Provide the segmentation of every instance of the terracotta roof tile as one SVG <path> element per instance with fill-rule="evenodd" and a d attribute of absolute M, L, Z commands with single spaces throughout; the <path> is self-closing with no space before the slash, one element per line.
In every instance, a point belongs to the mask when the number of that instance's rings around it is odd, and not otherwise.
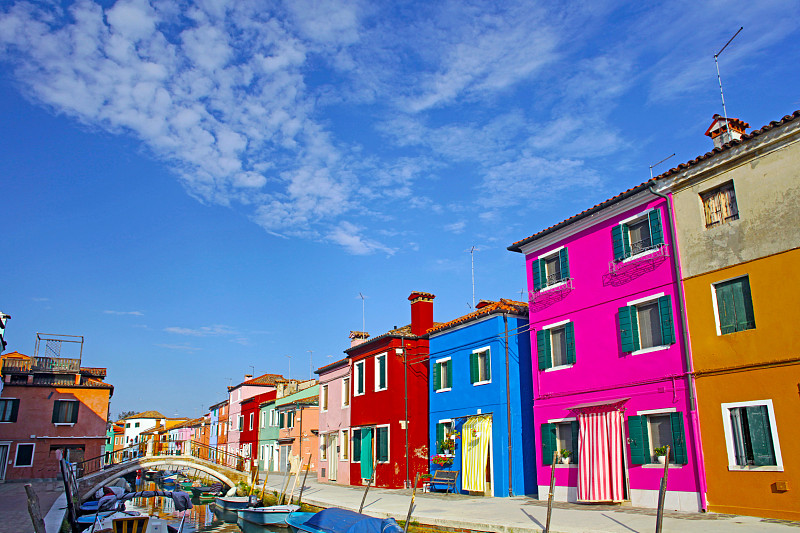
<path fill-rule="evenodd" d="M 674 174 L 681 172 L 733 147 L 740 145 L 777 127 L 800 118 L 800 109 L 790 115 L 786 115 L 779 121 L 773 121 L 759 129 L 755 130 L 748 134 L 744 134 L 741 139 L 730 141 L 696 158 L 671 169 L 652 179 L 635 186 L 626 191 L 562 221 L 538 232 L 526 238 L 516 242 L 507 248 L 510 251 L 521 252 L 521 247 L 561 228 L 569 225 L 589 215 L 624 199 L 648 187 L 648 185 L 658 180 L 664 179 Z"/>
<path fill-rule="evenodd" d="M 277 381 L 285 379 L 282 375 L 278 374 L 271 374 L 267 373 L 262 375 L 243 382 L 242 385 L 274 385 Z"/>
<path fill-rule="evenodd" d="M 491 301 L 481 300 L 482 305 L 473 312 L 448 322 L 438 324 L 433 327 L 428 329 L 429 334 L 437 333 L 456 326 L 488 315 L 505 312 L 520 315 L 528 316 L 528 307 L 527 303 L 505 299 L 501 299 L 497 302 Z"/>
<path fill-rule="evenodd" d="M 161 419 L 166 418 L 164 415 L 157 411 L 151 410 L 152 411 L 147 411 L 125 417 L 123 420 L 127 419 L 142 418 L 157 418 Z"/>
<path fill-rule="evenodd" d="M 319 375 L 333 369 L 346 365 L 348 362 L 348 358 L 344 358 L 319 368 L 313 372 Z"/>

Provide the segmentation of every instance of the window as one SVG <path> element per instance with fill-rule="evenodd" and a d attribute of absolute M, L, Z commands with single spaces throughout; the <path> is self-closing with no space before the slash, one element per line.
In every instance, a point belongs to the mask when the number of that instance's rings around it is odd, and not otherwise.
<path fill-rule="evenodd" d="M 140 423 L 138 422 L 137 421 L 134 425 L 135 429 L 136 428 L 140 427 Z"/>
<path fill-rule="evenodd" d="M 126 423 L 125 426 L 126 428 L 130 428 L 130 423 Z"/>
<path fill-rule="evenodd" d="M 319 438 L 320 446 L 320 459 L 323 460 L 327 460 L 327 452 L 329 441 L 329 436 L 325 434 L 324 438 L 320 439 Z"/>
<path fill-rule="evenodd" d="M 714 302 L 716 306 L 716 316 L 718 328 L 718 336 L 751 329 L 755 329 L 753 306 L 748 275 L 736 279 L 718 283 L 712 286 L 715 297 Z"/>
<path fill-rule="evenodd" d="M 570 278 L 568 255 L 567 249 L 563 247 L 537 259 L 532 262 L 532 274 L 534 290 L 540 290 L 566 280 Z"/>
<path fill-rule="evenodd" d="M 328 411 L 328 385 L 322 385 L 320 392 L 320 411 Z"/>
<path fill-rule="evenodd" d="M 436 453 L 450 453 L 443 449 L 443 443 L 445 443 L 453 432 L 453 424 L 452 420 L 441 420 L 436 425 Z"/>
<path fill-rule="evenodd" d="M 491 363 L 490 348 L 482 348 L 472 352 L 470 362 L 470 378 L 472 384 L 481 384 L 491 382 Z"/>
<path fill-rule="evenodd" d="M 238 415 L 237 420 L 237 430 L 241 432 L 244 426 L 244 416 L 242 415 Z"/>
<path fill-rule="evenodd" d="M 567 449 L 570 453 L 570 463 L 574 464 L 578 464 L 578 436 L 579 430 L 578 421 L 571 419 L 546 423 L 541 425 L 542 455 L 542 466 L 548 466 L 552 464 L 554 453 Z"/>
<path fill-rule="evenodd" d="M 364 386 L 364 372 L 365 364 L 363 360 L 354 364 L 355 368 L 355 396 L 363 395 L 365 391 Z"/>
<path fill-rule="evenodd" d="M 29 467 L 33 465 L 33 456 L 34 452 L 35 444 L 21 444 L 21 443 L 17 445 L 14 467 Z"/>
<path fill-rule="evenodd" d="M 387 386 L 387 354 L 381 354 L 375 358 L 375 391 L 379 391 L 386 390 Z"/>
<path fill-rule="evenodd" d="M 352 429 L 352 462 L 356 463 L 360 463 L 361 447 L 361 429 Z"/>
<path fill-rule="evenodd" d="M 627 425 L 632 464 L 639 465 L 657 463 L 655 449 L 666 445 L 670 446 L 669 463 L 684 464 L 688 463 L 683 416 L 680 412 L 655 411 L 654 412 L 628 417 Z"/>
<path fill-rule="evenodd" d="M 612 242 L 615 261 L 620 261 L 647 252 L 663 245 L 663 234 L 660 210 L 654 209 L 615 225 L 612 229 Z"/>
<path fill-rule="evenodd" d="M 340 437 L 341 446 L 340 451 L 340 460 L 344 461 L 348 460 L 349 445 L 348 434 L 348 430 L 342 430 Z"/>
<path fill-rule="evenodd" d="M 345 407 L 349 406 L 350 402 L 350 379 L 351 378 L 347 377 L 342 379 L 342 406 Z"/>
<path fill-rule="evenodd" d="M 52 419 L 53 424 L 73 424 L 77 423 L 79 402 L 74 400 L 55 400 L 54 405 Z"/>
<path fill-rule="evenodd" d="M 452 386 L 452 362 L 450 357 L 438 360 L 433 363 L 433 383 L 434 391 L 440 392 L 450 390 Z"/>
<path fill-rule="evenodd" d="M 628 306 L 619 308 L 619 322 L 622 353 L 631 353 L 650 348 L 666 346 L 675 342 L 671 300 L 671 296 L 658 296 L 639 301 L 630 302 Z"/>
<path fill-rule="evenodd" d="M 722 404 L 723 421 L 728 457 L 729 469 L 754 469 L 760 467 L 778 467 L 773 469 L 783 470 L 783 466 L 773 408 L 771 399 L 758 401 Z"/>
<path fill-rule="evenodd" d="M 277 426 L 279 425 L 278 420 L 278 414 L 277 410 L 273 408 L 273 409 L 270 410 L 270 426 Z"/>
<path fill-rule="evenodd" d="M 701 198 L 704 210 L 706 228 L 710 228 L 716 226 L 738 219 L 739 217 L 734 188 L 731 181 L 716 188 L 701 194 Z"/>
<path fill-rule="evenodd" d="M 0 422 L 16 422 L 18 413 L 20 399 L 0 399 Z"/>
<path fill-rule="evenodd" d="M 288 411 L 287 415 L 287 422 L 288 422 L 287 426 L 288 428 L 292 428 L 294 427 L 295 417 L 295 412 L 293 409 L 292 411 Z"/>
<path fill-rule="evenodd" d="M 375 448 L 377 456 L 377 462 L 382 462 L 384 463 L 389 461 L 389 426 L 376 427 L 375 444 Z"/>
<path fill-rule="evenodd" d="M 254 413 L 250 413 L 249 420 L 249 430 L 253 430 L 254 426 Z"/>
<path fill-rule="evenodd" d="M 284 428 L 286 427 L 285 422 L 285 412 L 280 411 L 278 415 L 278 427 L 280 428 Z"/>
<path fill-rule="evenodd" d="M 537 331 L 537 348 L 538 364 L 539 370 L 543 371 L 552 368 L 557 368 L 569 365 L 575 364 L 576 360 L 574 334 L 574 324 L 570 321 L 557 323 Z"/>

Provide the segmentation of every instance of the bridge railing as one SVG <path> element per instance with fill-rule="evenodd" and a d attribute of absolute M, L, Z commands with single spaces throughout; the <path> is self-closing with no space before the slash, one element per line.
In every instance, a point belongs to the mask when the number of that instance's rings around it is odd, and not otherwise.
<path fill-rule="evenodd" d="M 202 459 L 243 472 L 250 469 L 251 458 L 238 455 L 226 451 L 197 441 L 190 441 L 190 455 Z"/>
<path fill-rule="evenodd" d="M 130 462 L 145 455 L 146 448 L 143 442 L 135 445 L 120 449 L 113 452 L 107 452 L 100 456 L 84 460 L 76 463 L 75 467 L 77 479 L 83 477 L 113 466 Z"/>

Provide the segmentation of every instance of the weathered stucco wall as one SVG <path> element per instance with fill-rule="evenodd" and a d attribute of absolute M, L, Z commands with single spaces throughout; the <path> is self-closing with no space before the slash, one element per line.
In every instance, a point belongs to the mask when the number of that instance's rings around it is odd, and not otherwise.
<path fill-rule="evenodd" d="M 683 276 L 687 278 L 735 264 L 771 255 L 789 249 L 800 247 L 800 145 L 800 120 L 795 120 L 783 127 L 776 128 L 722 153 L 665 181 L 674 187 L 674 205 Z M 740 219 L 706 229 L 701 193 L 733 180 Z"/>

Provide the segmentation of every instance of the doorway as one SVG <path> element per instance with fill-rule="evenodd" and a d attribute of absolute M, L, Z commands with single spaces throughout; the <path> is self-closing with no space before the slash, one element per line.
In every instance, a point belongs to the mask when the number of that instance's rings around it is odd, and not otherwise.
<path fill-rule="evenodd" d="M 337 480 L 338 461 L 337 452 L 338 435 L 335 433 L 327 435 L 327 448 L 328 470 L 328 480 L 333 481 Z"/>
<path fill-rule="evenodd" d="M 0 443 L 0 482 L 5 482 L 6 469 L 10 447 L 10 443 Z"/>

